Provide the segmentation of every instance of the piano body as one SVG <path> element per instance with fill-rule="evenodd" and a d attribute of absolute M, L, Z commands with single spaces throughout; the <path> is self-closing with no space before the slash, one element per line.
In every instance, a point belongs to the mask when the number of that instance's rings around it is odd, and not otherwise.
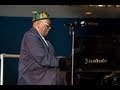
<path fill-rule="evenodd" d="M 92 25 L 87 25 L 83 27 L 80 27 L 80 30 L 74 33 L 79 35 L 75 35 L 75 41 L 74 54 L 75 52 L 74 59 L 74 85 L 78 85 L 97 86 L 106 85 L 110 86 L 107 84 L 116 85 L 120 85 L 120 81 L 118 81 L 120 77 L 120 29 L 120 20 L 111 20 L 97 19 L 93 21 L 98 23 L 96 26 Z M 70 84 L 70 82 L 71 66 L 71 55 L 62 66 L 61 64 L 62 69 L 67 71 L 67 74 L 69 78 L 67 79 Z M 117 77 L 117 84 L 112 84 L 116 81 L 114 81 L 114 77 Z M 80 32 L 81 30 L 84 35 L 81 35 L 77 33 Z M 92 21 L 92 19 L 87 20 L 90 21 Z M 65 68 L 63 67 L 66 66 Z"/>

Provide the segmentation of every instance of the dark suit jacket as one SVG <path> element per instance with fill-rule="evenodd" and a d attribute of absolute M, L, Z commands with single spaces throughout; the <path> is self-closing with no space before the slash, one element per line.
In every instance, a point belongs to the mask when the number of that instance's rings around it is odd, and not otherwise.
<path fill-rule="evenodd" d="M 47 41 L 49 46 L 49 47 L 46 45 L 42 38 L 39 34 L 35 29 L 36 28 L 31 28 L 30 30 L 25 33 L 23 38 L 21 47 L 19 63 L 19 72 L 18 85 L 56 85 L 56 82 L 57 76 L 56 76 L 58 69 L 57 70 L 58 64 L 58 60 L 55 56 L 54 54 L 54 50 L 52 46 L 49 41 Z"/>

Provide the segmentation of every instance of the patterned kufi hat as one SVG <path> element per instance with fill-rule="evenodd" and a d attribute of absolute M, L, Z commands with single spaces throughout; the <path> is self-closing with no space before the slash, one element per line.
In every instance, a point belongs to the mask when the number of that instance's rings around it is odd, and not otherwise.
<path fill-rule="evenodd" d="M 33 14 L 32 22 L 39 21 L 37 20 L 49 19 L 49 14 L 43 11 L 39 12 L 36 11 L 32 12 Z"/>

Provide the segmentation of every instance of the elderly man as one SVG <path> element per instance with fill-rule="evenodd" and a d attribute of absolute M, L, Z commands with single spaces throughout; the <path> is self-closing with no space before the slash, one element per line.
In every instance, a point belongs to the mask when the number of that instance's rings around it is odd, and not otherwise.
<path fill-rule="evenodd" d="M 19 72 L 18 85 L 57 85 L 57 72 L 59 72 L 59 67 L 58 69 L 59 63 L 59 62 L 57 58 L 56 58 L 54 54 L 54 50 L 50 42 L 44 39 L 46 38 L 43 37 L 47 36 L 48 33 L 51 28 L 51 21 L 50 21 L 48 13 L 44 12 L 38 12 L 34 13 L 32 21 L 33 21 L 33 26 L 30 30 L 25 33 L 23 38 L 21 47 L 19 63 Z"/>

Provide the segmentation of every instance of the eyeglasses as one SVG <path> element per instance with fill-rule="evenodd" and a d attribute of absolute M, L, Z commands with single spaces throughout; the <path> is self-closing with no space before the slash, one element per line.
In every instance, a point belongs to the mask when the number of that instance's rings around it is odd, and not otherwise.
<path fill-rule="evenodd" d="M 45 22 L 42 22 L 48 27 L 46 28 L 51 29 L 51 25 Z"/>

